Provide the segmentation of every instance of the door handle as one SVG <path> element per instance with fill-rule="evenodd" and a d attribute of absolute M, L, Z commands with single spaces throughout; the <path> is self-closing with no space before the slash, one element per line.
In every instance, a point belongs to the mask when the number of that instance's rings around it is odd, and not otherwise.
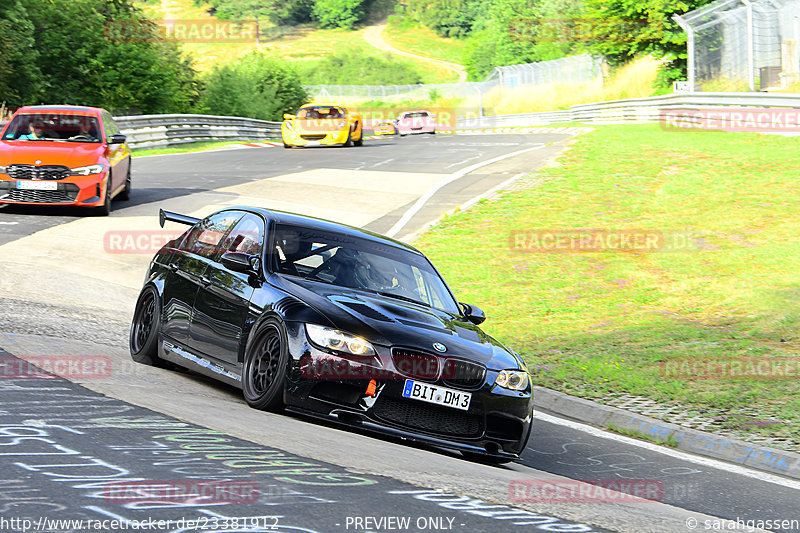
<path fill-rule="evenodd" d="M 169 263 L 168 266 L 169 269 L 174 272 L 178 270 L 178 265 L 174 263 Z"/>
<path fill-rule="evenodd" d="M 207 286 L 211 284 L 212 283 L 211 279 L 205 276 L 200 276 L 199 279 L 202 284 Z"/>

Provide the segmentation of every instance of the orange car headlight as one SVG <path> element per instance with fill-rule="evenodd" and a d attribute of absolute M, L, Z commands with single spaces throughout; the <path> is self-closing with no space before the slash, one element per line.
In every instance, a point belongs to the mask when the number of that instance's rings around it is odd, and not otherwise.
<path fill-rule="evenodd" d="M 339 129 L 344 128 L 347 123 L 347 122 L 343 120 L 336 124 L 336 129 Z"/>
<path fill-rule="evenodd" d="M 104 165 L 100 164 L 91 165 L 82 167 L 78 167 L 70 169 L 70 175 L 78 175 L 83 176 L 88 175 L 97 174 L 101 173 L 104 169 Z"/>

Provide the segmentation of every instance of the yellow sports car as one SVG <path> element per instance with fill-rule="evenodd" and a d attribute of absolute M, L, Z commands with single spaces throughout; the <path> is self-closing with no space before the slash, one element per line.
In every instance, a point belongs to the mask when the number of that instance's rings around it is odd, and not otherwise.
<path fill-rule="evenodd" d="M 382 121 L 374 127 L 374 131 L 375 135 L 392 135 L 396 134 L 396 129 L 393 121 Z"/>
<path fill-rule="evenodd" d="M 348 110 L 343 106 L 327 104 L 307 104 L 299 109 L 296 115 L 285 114 L 281 129 L 283 143 L 285 148 L 296 146 L 318 146 L 337 145 L 348 146 L 352 145 L 359 146 L 363 145 L 363 123 L 359 115 Z"/>

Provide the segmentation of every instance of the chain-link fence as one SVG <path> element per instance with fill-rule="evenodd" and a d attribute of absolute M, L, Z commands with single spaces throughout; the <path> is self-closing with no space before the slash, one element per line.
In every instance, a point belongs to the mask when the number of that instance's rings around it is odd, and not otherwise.
<path fill-rule="evenodd" d="M 601 58 L 588 55 L 581 55 L 549 61 L 501 67 L 496 67 L 484 81 L 444 84 L 394 85 L 378 86 L 356 85 L 319 85 L 306 87 L 311 97 L 318 100 L 329 98 L 336 100 L 367 101 L 379 101 L 388 102 L 408 100 L 434 100 L 438 98 L 455 99 L 469 99 L 482 109 L 482 101 L 484 96 L 490 93 L 506 90 L 515 90 L 544 85 L 579 84 L 602 80 Z"/>
<path fill-rule="evenodd" d="M 432 100 L 440 97 L 453 98 L 467 98 L 485 92 L 495 87 L 497 82 L 470 82 L 446 84 L 387 85 L 326 85 L 306 86 L 310 96 L 316 99 L 330 98 L 335 99 L 351 99 L 368 101 L 379 100 L 383 101 L 404 100 Z"/>
<path fill-rule="evenodd" d="M 798 55 L 798 40 L 800 36 L 800 0 L 718 0 L 704 7 L 674 18 L 687 33 L 688 68 L 689 87 L 695 90 L 727 90 L 746 91 L 788 88 L 800 81 L 800 59 Z"/>
<path fill-rule="evenodd" d="M 512 88 L 529 85 L 554 84 L 571 83 L 576 84 L 587 83 L 602 76 L 602 58 L 598 56 L 580 55 L 548 61 L 499 67 L 495 67 L 487 78 L 487 82 L 495 80 L 505 87 Z"/>

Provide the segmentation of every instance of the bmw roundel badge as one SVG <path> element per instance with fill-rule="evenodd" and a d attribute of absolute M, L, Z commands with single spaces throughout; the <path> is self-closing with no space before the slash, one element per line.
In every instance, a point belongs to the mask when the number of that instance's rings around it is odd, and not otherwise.
<path fill-rule="evenodd" d="M 440 352 L 445 352 L 447 348 L 446 347 L 444 344 L 436 342 L 437 343 L 433 343 L 433 345 L 434 349 Z"/>

